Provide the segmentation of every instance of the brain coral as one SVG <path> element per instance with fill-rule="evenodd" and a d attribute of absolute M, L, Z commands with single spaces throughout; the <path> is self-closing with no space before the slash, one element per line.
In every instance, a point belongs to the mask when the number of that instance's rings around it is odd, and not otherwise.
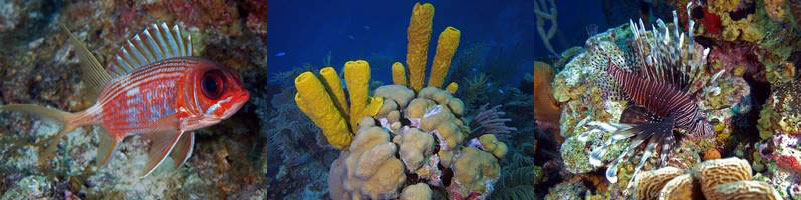
<path fill-rule="evenodd" d="M 634 197 L 637 199 L 697 199 L 703 197 L 712 200 L 739 199 L 771 199 L 773 200 L 782 199 L 778 192 L 768 183 L 760 181 L 750 180 L 752 177 L 751 167 L 746 160 L 734 157 L 730 158 L 706 161 L 702 163 L 693 171 L 685 172 L 684 175 L 682 170 L 672 167 L 667 167 L 644 172 L 635 179 L 636 188 Z"/>

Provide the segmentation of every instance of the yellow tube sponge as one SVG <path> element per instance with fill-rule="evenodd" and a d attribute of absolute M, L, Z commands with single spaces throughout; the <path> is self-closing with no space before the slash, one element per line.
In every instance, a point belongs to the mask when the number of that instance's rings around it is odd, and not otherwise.
<path fill-rule="evenodd" d="M 322 83 L 312 72 L 305 72 L 295 78 L 295 85 L 298 91 L 296 98 L 296 102 L 301 110 L 319 127 L 320 127 L 328 142 L 337 149 L 343 149 L 348 147 L 352 139 L 352 135 L 349 129 L 346 121 L 343 115 L 338 110 Z"/>
<path fill-rule="evenodd" d="M 370 100 L 364 111 L 364 114 L 371 116 L 371 117 L 377 115 L 383 106 L 384 101 L 383 97 L 378 96 L 376 97 L 370 97 Z"/>
<path fill-rule="evenodd" d="M 422 4 L 416 3 L 414 7 L 409 25 L 407 31 L 408 42 L 407 51 L 407 65 L 409 69 L 410 79 L 409 84 L 413 90 L 418 91 L 423 88 L 425 76 L 428 48 L 431 35 L 433 18 L 435 12 L 433 5 L 428 3 Z"/>
<path fill-rule="evenodd" d="M 452 59 L 459 45 L 460 39 L 460 31 L 453 27 L 448 27 L 439 35 L 438 43 L 430 77 L 429 78 L 428 86 L 431 87 L 441 88 L 444 83 L 444 80 L 448 73 L 449 68 L 451 64 Z"/>
<path fill-rule="evenodd" d="M 336 101 L 335 104 L 339 110 L 343 113 L 349 113 L 349 108 L 346 99 L 344 91 L 341 85 L 341 80 L 339 76 L 333 67 L 326 67 L 318 71 L 323 78 L 329 90 L 334 96 Z"/>
<path fill-rule="evenodd" d="M 392 66 L 392 78 L 395 85 L 400 85 L 409 87 L 408 86 L 408 81 L 406 75 L 406 70 L 402 63 L 398 62 L 395 62 Z"/>
<path fill-rule="evenodd" d="M 370 78 L 370 70 L 368 62 L 363 60 L 358 60 L 356 61 L 349 61 L 345 63 L 344 70 L 344 74 L 350 100 L 350 123 L 351 127 L 357 127 L 359 120 L 369 114 L 364 111 L 368 103 L 368 86 Z"/>
<path fill-rule="evenodd" d="M 454 82 L 451 82 L 446 88 L 446 90 L 450 92 L 451 94 L 455 94 L 457 91 L 459 86 L 458 83 Z"/>

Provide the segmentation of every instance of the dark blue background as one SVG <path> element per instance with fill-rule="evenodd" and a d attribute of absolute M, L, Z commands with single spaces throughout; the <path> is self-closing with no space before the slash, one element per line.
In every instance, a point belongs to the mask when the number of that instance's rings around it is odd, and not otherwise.
<path fill-rule="evenodd" d="M 390 66 L 378 66 L 373 60 L 384 60 L 380 64 L 397 61 L 404 62 L 407 42 L 406 30 L 413 5 L 417 1 L 373 1 L 365 0 L 343 1 L 319 0 L 306 1 L 284 0 L 272 0 L 268 6 L 268 69 L 273 73 L 309 64 L 316 66 L 321 66 L 326 55 L 330 52 L 332 56 L 332 63 L 338 71 L 347 60 L 366 59 L 372 63 L 372 79 L 389 81 Z M 443 0 L 430 2 L 435 5 L 435 13 L 431 46 L 429 50 L 429 65 L 434 54 L 437 37 L 446 26 L 454 26 L 462 31 L 460 51 L 478 43 L 486 44 L 491 49 L 502 49 L 506 52 L 513 51 L 525 59 L 519 65 L 497 70 L 514 70 L 524 72 L 531 71 L 533 60 L 549 56 L 536 30 L 536 21 L 533 0 L 504 0 L 482 1 Z M 600 1 L 557 1 L 559 31 L 555 39 L 551 41 L 557 52 L 573 46 L 582 45 L 587 36 L 586 26 L 596 24 L 600 33 L 607 28 Z M 285 52 L 284 56 L 275 56 L 281 52 Z"/>

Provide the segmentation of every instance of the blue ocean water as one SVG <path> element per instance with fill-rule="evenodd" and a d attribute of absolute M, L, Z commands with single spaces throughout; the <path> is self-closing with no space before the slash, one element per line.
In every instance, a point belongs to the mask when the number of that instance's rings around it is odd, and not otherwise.
<path fill-rule="evenodd" d="M 367 0 L 339 1 L 314 0 L 309 1 L 270 0 L 268 24 L 268 69 L 272 72 L 284 71 L 305 65 L 320 66 L 325 64 L 325 59 L 330 56 L 330 64 L 339 70 L 346 61 L 361 59 L 368 60 L 373 68 L 373 79 L 388 82 L 390 75 L 389 66 L 396 61 L 406 63 L 406 31 L 411 13 L 411 9 L 416 1 L 371 1 Z M 456 55 L 477 44 L 487 46 L 486 54 L 495 56 L 502 54 L 515 60 L 508 62 L 515 64 L 501 69 L 482 69 L 483 65 L 474 66 L 480 71 L 502 70 L 514 73 L 523 73 L 531 71 L 534 58 L 550 56 L 537 33 L 533 5 L 534 1 L 526 0 L 515 0 L 495 2 L 443 0 L 430 2 L 436 5 L 429 60 L 433 59 L 437 36 L 447 26 L 457 27 L 462 33 L 461 45 Z M 559 30 L 556 37 L 551 41 L 557 51 L 582 44 L 587 35 L 586 26 L 597 25 L 599 30 L 604 30 L 607 26 L 600 8 L 600 3 L 596 1 L 585 2 L 579 1 L 557 1 L 557 7 L 573 7 L 569 9 L 560 10 L 558 17 Z M 516 84 L 520 77 L 494 77 Z"/>

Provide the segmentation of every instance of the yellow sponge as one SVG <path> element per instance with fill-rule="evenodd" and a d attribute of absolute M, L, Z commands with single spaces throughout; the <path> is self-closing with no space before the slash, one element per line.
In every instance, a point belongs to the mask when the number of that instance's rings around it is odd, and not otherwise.
<path fill-rule="evenodd" d="M 395 85 L 400 85 L 408 87 L 408 83 L 406 75 L 405 68 L 402 63 L 398 62 L 395 62 L 392 66 L 392 78 Z"/>
<path fill-rule="evenodd" d="M 383 105 L 384 99 L 384 98 L 380 96 L 376 96 L 374 97 L 370 97 L 370 100 L 365 109 L 364 112 L 365 115 L 374 116 L 379 112 Z"/>
<path fill-rule="evenodd" d="M 453 57 L 459 45 L 460 37 L 460 31 L 453 27 L 447 27 L 440 35 L 438 40 L 438 44 L 435 55 L 431 73 L 428 84 L 429 87 L 433 86 L 434 87 L 441 88 L 444 83 L 444 80 L 447 75 Z"/>
<path fill-rule="evenodd" d="M 429 3 L 422 4 L 416 3 L 413 10 L 410 22 L 407 31 L 408 42 L 407 53 L 407 60 L 406 60 L 410 75 L 410 85 L 413 90 L 418 91 L 423 88 L 425 76 L 427 57 L 429 43 L 431 35 L 434 12 L 434 6 Z"/>
<path fill-rule="evenodd" d="M 368 103 L 368 94 L 370 75 L 370 70 L 368 62 L 363 60 L 359 60 L 355 61 L 349 61 L 345 63 L 344 70 L 344 74 L 350 100 L 350 125 L 355 128 L 360 120 L 369 114 L 365 112 L 365 110 Z"/>
<path fill-rule="evenodd" d="M 301 110 L 322 130 L 328 141 L 331 145 L 338 149 L 346 149 L 352 140 L 352 134 L 344 117 L 339 111 L 320 80 L 311 72 L 305 72 L 295 78 L 295 85 L 298 91 L 295 97 L 295 100 Z"/>
<path fill-rule="evenodd" d="M 343 89 L 341 85 L 341 80 L 337 73 L 333 67 L 326 67 L 318 71 L 324 80 L 326 85 L 328 86 L 328 90 L 334 95 L 336 101 L 335 104 L 339 109 L 341 113 L 349 113 L 349 109 Z"/>
<path fill-rule="evenodd" d="M 458 83 L 454 82 L 452 82 L 447 86 L 446 90 L 452 94 L 455 94 L 457 91 L 459 86 Z"/>

